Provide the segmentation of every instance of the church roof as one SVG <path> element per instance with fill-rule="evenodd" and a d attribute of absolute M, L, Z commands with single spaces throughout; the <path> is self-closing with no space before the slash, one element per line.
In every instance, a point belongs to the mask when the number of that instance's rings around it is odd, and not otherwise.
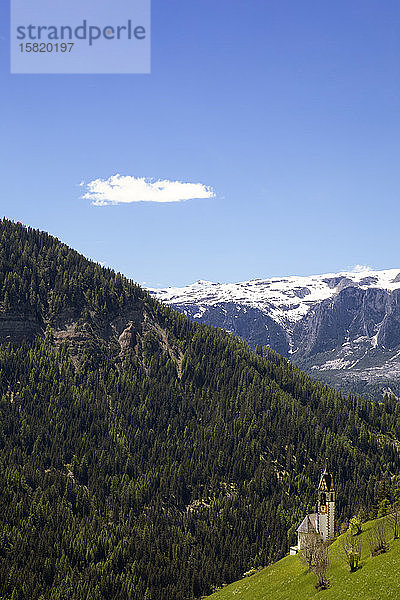
<path fill-rule="evenodd" d="M 297 530 L 298 533 L 316 533 L 318 532 L 317 525 L 317 520 L 318 516 L 315 512 L 314 514 L 310 514 L 305 517 L 300 525 Z"/>
<path fill-rule="evenodd" d="M 328 492 L 334 491 L 334 485 L 333 478 L 332 474 L 328 473 L 326 468 L 323 474 L 322 474 L 319 486 L 319 491 L 323 491 Z"/>

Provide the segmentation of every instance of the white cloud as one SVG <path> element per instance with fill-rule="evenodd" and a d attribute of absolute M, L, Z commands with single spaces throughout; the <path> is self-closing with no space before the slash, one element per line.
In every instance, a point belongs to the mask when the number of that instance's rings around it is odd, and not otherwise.
<path fill-rule="evenodd" d="M 370 266 L 357 264 L 352 268 L 352 272 L 356 273 L 360 273 L 365 271 L 369 271 L 373 269 Z"/>
<path fill-rule="evenodd" d="M 115 205 L 124 203 L 143 202 L 177 202 L 192 199 L 214 198 L 215 194 L 212 188 L 199 183 L 185 183 L 177 181 L 161 180 L 156 181 L 138 177 L 130 176 L 124 176 L 117 174 L 105 179 L 96 179 L 85 184 L 87 191 L 82 198 L 91 200 L 92 205 L 97 206 Z"/>

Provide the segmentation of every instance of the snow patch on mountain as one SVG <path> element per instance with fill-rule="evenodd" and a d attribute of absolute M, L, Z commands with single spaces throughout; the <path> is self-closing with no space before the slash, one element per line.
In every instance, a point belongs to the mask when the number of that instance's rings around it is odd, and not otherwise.
<path fill-rule="evenodd" d="M 200 317 L 204 312 L 204 307 L 225 303 L 234 303 L 258 309 L 269 315 L 274 321 L 287 328 L 301 320 L 315 304 L 333 297 L 345 287 L 354 286 L 364 289 L 371 288 L 377 288 L 392 291 L 400 288 L 400 269 L 381 270 L 364 269 L 357 272 L 344 272 L 298 277 L 300 276 L 277 277 L 266 279 L 257 279 L 236 283 L 228 283 L 224 284 L 201 280 L 184 287 L 170 287 L 162 289 L 149 289 L 150 293 L 154 295 L 163 302 L 172 306 L 196 305 L 200 311 L 195 315 Z"/>

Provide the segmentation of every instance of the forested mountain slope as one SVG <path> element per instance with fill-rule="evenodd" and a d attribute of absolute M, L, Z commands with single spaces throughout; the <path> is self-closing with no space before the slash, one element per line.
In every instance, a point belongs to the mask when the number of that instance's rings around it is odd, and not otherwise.
<path fill-rule="evenodd" d="M 182 600 L 210 592 L 212 586 L 236 579 L 251 566 L 266 565 L 284 555 L 291 540 L 287 536 L 314 502 L 314 488 L 323 462 L 328 456 L 337 484 L 339 517 L 351 516 L 361 505 L 370 506 L 376 483 L 384 472 L 398 472 L 399 403 L 387 397 L 379 406 L 353 396 L 345 397 L 308 377 L 271 350 L 264 356 L 221 330 L 196 324 L 157 301 L 124 277 L 89 261 L 50 236 L 3 219 L 0 225 L 0 445 L 0 597 L 16 599 L 87 599 Z"/>

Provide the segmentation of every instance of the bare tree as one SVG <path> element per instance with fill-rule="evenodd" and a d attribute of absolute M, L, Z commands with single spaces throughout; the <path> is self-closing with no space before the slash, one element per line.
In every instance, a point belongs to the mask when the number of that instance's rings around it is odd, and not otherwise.
<path fill-rule="evenodd" d="M 329 566 L 329 544 L 321 540 L 321 541 L 317 546 L 316 550 L 314 554 L 314 559 L 312 567 L 313 572 L 317 578 L 317 582 L 315 586 L 316 590 L 323 590 L 328 588 L 330 583 L 327 577 L 327 573 Z"/>
<path fill-rule="evenodd" d="M 326 589 L 329 585 L 329 581 L 327 578 L 327 573 L 329 566 L 329 544 L 324 541 L 318 533 L 310 533 L 303 537 L 302 547 L 300 554 L 300 559 L 307 568 L 315 574 L 317 578 L 316 589 L 321 590 Z"/>
<path fill-rule="evenodd" d="M 314 557 L 317 550 L 318 546 L 321 542 L 321 536 L 317 533 L 309 533 L 303 536 L 303 546 L 300 552 L 300 559 L 305 566 L 311 571 L 314 561 Z"/>
<path fill-rule="evenodd" d="M 358 569 L 361 558 L 361 539 L 356 537 L 350 531 L 341 539 L 340 554 L 341 556 L 349 566 L 350 572 L 354 572 Z"/>
<path fill-rule="evenodd" d="M 386 523 L 382 520 L 379 520 L 375 525 L 369 532 L 368 539 L 371 553 L 372 557 L 385 552 L 389 549 L 389 545 L 387 541 Z"/>
<path fill-rule="evenodd" d="M 397 502 L 392 505 L 389 513 L 387 519 L 388 523 L 390 527 L 393 531 L 394 539 L 400 538 L 400 506 L 398 502 Z"/>

